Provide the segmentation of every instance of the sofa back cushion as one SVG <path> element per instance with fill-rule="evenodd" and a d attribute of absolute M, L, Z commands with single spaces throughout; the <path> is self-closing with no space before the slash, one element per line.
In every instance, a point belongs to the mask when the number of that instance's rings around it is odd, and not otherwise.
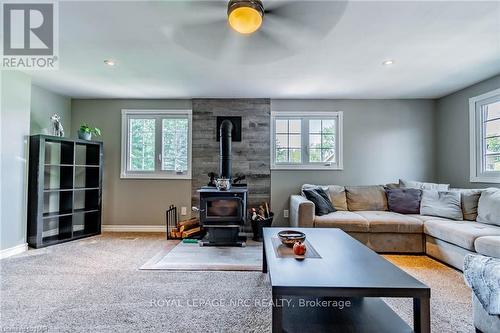
<path fill-rule="evenodd" d="M 477 220 L 478 222 L 500 226 L 500 189 L 496 188 L 488 188 L 483 191 L 479 199 Z"/>
<path fill-rule="evenodd" d="M 422 190 L 429 190 L 444 191 L 448 191 L 449 189 L 450 184 L 444 184 L 430 183 L 414 181 L 409 180 L 399 179 L 399 184 L 401 188 L 414 188 Z"/>
<path fill-rule="evenodd" d="M 345 187 L 347 202 L 347 206 L 350 211 L 388 211 L 387 199 L 384 187 L 376 185 L 377 186 L 347 186 Z"/>
<path fill-rule="evenodd" d="M 483 190 L 481 189 L 449 189 L 451 190 L 460 192 L 461 196 L 461 206 L 464 220 L 476 221 L 477 217 L 478 209 L 478 204 L 481 194 Z"/>
<path fill-rule="evenodd" d="M 303 191 L 307 199 L 313 202 L 315 206 L 315 215 L 320 216 L 336 211 L 331 202 L 328 194 L 320 186 L 316 188 L 304 189 Z"/>
<path fill-rule="evenodd" d="M 303 190 L 306 189 L 315 188 L 320 187 L 328 193 L 331 201 L 336 210 L 341 211 L 346 211 L 348 210 L 347 206 L 346 195 L 344 186 L 334 185 L 322 185 L 304 184 L 302 187 L 302 193 L 304 196 Z"/>
<path fill-rule="evenodd" d="M 333 205 L 337 211 L 348 211 L 347 202 L 345 188 L 344 186 L 334 185 L 329 185 L 328 188 L 328 192 Z"/>
<path fill-rule="evenodd" d="M 393 189 L 389 188 L 386 188 L 386 192 L 388 204 L 389 211 L 396 212 L 402 214 L 420 214 L 420 206 L 422 194 L 422 191 L 418 189 L 408 188 L 397 188 Z"/>
<path fill-rule="evenodd" d="M 422 215 L 434 216 L 457 220 L 462 220 L 463 217 L 461 207 L 461 201 L 460 192 L 454 191 L 445 191 L 423 190 L 421 202 L 420 213 Z"/>

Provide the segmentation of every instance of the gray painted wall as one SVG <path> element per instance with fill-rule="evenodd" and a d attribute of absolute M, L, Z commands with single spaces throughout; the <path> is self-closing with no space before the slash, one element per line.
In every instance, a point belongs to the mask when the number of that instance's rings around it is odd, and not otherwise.
<path fill-rule="evenodd" d="M 71 99 L 65 96 L 60 95 L 32 84 L 31 93 L 31 98 L 30 133 L 32 134 L 52 134 L 52 126 L 50 118 L 56 112 L 61 118 L 65 132 L 65 136 L 71 136 Z"/>
<path fill-rule="evenodd" d="M 232 142 L 232 168 L 233 176 L 239 173 L 245 175 L 249 190 L 249 207 L 260 205 L 263 201 L 270 202 L 270 187 L 271 183 L 270 172 L 270 99 L 193 99 L 193 154 L 192 201 L 193 205 L 198 205 L 198 197 L 197 190 L 208 183 L 208 172 L 219 173 L 219 164 L 220 144 L 217 140 L 216 116 L 241 116 L 242 133 L 241 142 Z"/>
<path fill-rule="evenodd" d="M 344 171 L 293 171 L 271 170 L 271 204 L 276 216 L 276 224 L 287 224 L 289 222 L 283 218 L 283 210 L 289 208 L 289 197 L 299 191 L 301 185 L 305 183 L 350 185 L 379 184 L 395 182 L 400 178 L 428 181 L 435 181 L 434 116 L 434 101 L 430 100 L 271 100 L 271 111 L 278 111 L 340 111 L 344 111 L 344 133 L 343 138 L 344 160 Z"/>
<path fill-rule="evenodd" d="M 134 225 L 161 225 L 165 223 L 165 210 L 171 204 L 188 207 L 189 212 L 191 193 L 191 180 L 152 180 L 120 179 L 121 133 L 121 109 L 191 109 L 191 100 L 72 100 L 72 108 L 71 127 L 75 137 L 81 123 L 86 122 L 93 126 L 101 128 L 104 145 L 103 209 L 103 224 Z"/>
<path fill-rule="evenodd" d="M 31 78 L 25 74 L 13 71 L 0 71 L 1 81 L 1 102 L 0 113 L 1 141 L 0 194 L 1 209 L 0 216 L 0 249 L 2 250 L 26 243 L 27 175 L 28 139 L 30 132 L 30 110 Z"/>
<path fill-rule="evenodd" d="M 474 183 L 470 183 L 470 164 L 469 121 L 469 98 L 500 88 L 500 74 L 490 79 L 481 82 L 447 96 L 442 98 L 437 101 L 436 110 L 436 120 L 437 176 L 440 182 L 449 183 L 454 187 L 477 188 L 492 186 L 498 187 L 500 184 Z"/>

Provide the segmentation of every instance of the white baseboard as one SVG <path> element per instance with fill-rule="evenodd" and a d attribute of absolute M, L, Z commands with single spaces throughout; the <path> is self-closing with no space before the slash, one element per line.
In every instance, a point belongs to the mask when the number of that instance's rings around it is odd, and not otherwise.
<path fill-rule="evenodd" d="M 104 232 L 166 232 L 166 226 L 162 225 L 102 225 L 100 229 Z"/>
<path fill-rule="evenodd" d="M 5 249 L 0 251 L 0 259 L 2 259 L 18 254 L 22 253 L 28 250 L 28 244 L 26 243 L 9 248 Z"/>

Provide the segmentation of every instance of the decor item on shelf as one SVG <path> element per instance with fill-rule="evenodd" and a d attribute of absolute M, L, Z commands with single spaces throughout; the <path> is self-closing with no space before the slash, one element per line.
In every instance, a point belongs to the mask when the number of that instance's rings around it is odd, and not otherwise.
<path fill-rule="evenodd" d="M 61 117 L 57 114 L 53 114 L 50 119 L 51 119 L 52 123 L 53 133 L 51 133 L 55 136 L 62 137 L 64 137 L 64 129 L 61 123 Z"/>
<path fill-rule="evenodd" d="M 263 235 L 263 227 L 271 227 L 273 221 L 274 213 L 269 210 L 268 202 L 264 202 L 258 209 L 254 208 L 250 209 L 249 213 L 250 217 L 253 234 L 253 241 L 262 241 Z"/>
<path fill-rule="evenodd" d="M 278 238 L 281 240 L 282 244 L 283 244 L 289 247 L 293 247 L 296 242 L 304 242 L 306 238 L 306 236 L 303 232 L 292 230 L 285 230 L 278 232 Z"/>
<path fill-rule="evenodd" d="M 99 128 L 95 127 L 89 127 L 88 124 L 85 123 L 80 126 L 80 128 L 78 134 L 79 139 L 90 141 L 92 138 L 92 134 L 94 134 L 100 136 L 101 136 L 101 131 Z"/>

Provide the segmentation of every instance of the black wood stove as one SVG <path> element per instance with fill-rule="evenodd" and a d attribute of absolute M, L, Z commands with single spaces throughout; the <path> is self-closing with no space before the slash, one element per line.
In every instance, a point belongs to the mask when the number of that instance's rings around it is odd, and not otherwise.
<path fill-rule="evenodd" d="M 202 226 L 207 234 L 199 243 L 203 246 L 245 246 L 245 238 L 239 236 L 240 227 L 244 225 L 246 220 L 247 202 L 247 197 L 248 191 L 246 185 L 238 184 L 232 184 L 232 172 L 231 141 L 232 123 L 228 120 L 224 120 L 220 127 L 220 172 L 219 179 L 215 182 L 223 183 L 226 185 L 217 187 L 209 186 L 204 187 L 198 190 L 200 198 L 199 219 Z"/>

